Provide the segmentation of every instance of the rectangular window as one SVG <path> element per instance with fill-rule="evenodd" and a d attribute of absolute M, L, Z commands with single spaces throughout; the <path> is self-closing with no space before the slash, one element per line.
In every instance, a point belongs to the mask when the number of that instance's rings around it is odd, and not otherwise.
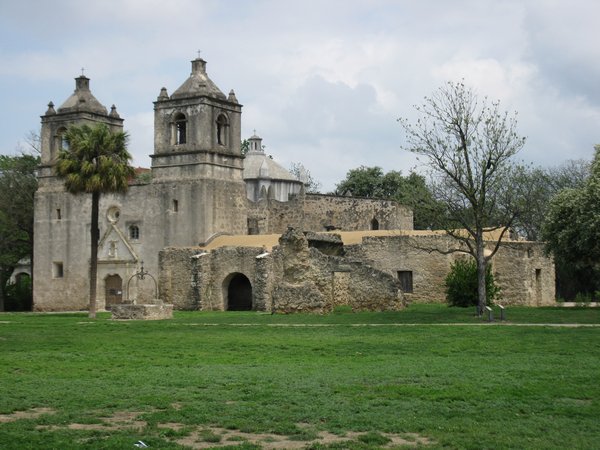
<path fill-rule="evenodd" d="M 175 200 L 174 198 L 173 203 L 173 212 L 178 212 L 178 200 Z"/>
<path fill-rule="evenodd" d="M 399 271 L 397 272 L 399 281 L 401 286 L 401 290 L 405 293 L 412 293 L 413 291 L 413 272 L 411 271 Z"/>
<path fill-rule="evenodd" d="M 540 283 L 541 281 L 541 269 L 535 269 L 535 279 L 537 283 Z"/>
<path fill-rule="evenodd" d="M 52 272 L 53 278 L 63 278 L 64 273 L 63 272 L 63 263 L 61 262 L 53 262 Z"/>
<path fill-rule="evenodd" d="M 57 220 L 61 220 L 61 209 L 59 208 L 57 209 L 56 210 L 56 216 Z"/>

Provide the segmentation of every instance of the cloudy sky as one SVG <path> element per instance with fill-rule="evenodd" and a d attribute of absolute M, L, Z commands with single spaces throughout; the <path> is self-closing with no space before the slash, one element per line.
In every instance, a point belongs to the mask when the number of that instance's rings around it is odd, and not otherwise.
<path fill-rule="evenodd" d="M 409 172 L 417 164 L 413 156 L 401 148 L 405 140 L 397 118 L 414 118 L 413 106 L 446 82 L 463 80 L 481 95 L 500 100 L 503 109 L 519 112 L 519 132 L 529 139 L 519 158 L 542 166 L 557 165 L 567 159 L 591 159 L 594 145 L 600 141 L 600 2 L 593 0 L 451 0 L 292 0 L 40 0 L 0 1 L 0 98 L 3 108 L 0 123 L 0 153 L 13 153 L 30 130 L 39 130 L 39 119 L 51 99 L 58 106 L 74 91 L 74 80 L 84 67 L 95 96 L 107 107 L 115 103 L 131 136 L 130 149 L 136 165 L 149 167 L 153 144 L 153 103 L 163 85 L 172 93 L 190 75 L 190 62 L 201 49 L 210 78 L 226 93 L 233 88 L 243 108 L 241 137 L 249 137 L 255 128 L 269 153 L 285 167 L 300 161 L 322 185 L 325 191 L 333 189 L 349 169 L 364 165 Z"/>

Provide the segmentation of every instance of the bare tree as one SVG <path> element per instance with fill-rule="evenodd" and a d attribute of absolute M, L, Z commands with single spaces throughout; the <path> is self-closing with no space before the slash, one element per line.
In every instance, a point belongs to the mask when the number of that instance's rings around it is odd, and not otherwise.
<path fill-rule="evenodd" d="M 289 172 L 293 175 L 299 180 L 303 182 L 307 193 L 319 193 L 321 188 L 321 183 L 313 178 L 309 170 L 305 168 L 303 164 L 297 163 L 292 162 L 290 166 Z"/>
<path fill-rule="evenodd" d="M 398 119 L 406 132 L 407 140 L 406 149 L 425 158 L 430 169 L 431 185 L 433 196 L 445 205 L 446 223 L 446 233 L 462 243 L 456 249 L 448 250 L 468 253 L 476 259 L 478 278 L 478 311 L 482 312 L 486 304 L 486 290 L 485 277 L 487 265 L 498 249 L 502 240 L 518 215 L 522 202 L 518 200 L 522 193 L 518 186 L 511 185 L 512 175 L 517 169 L 511 160 L 525 143 L 525 139 L 516 133 L 516 116 L 501 111 L 499 102 L 488 102 L 486 97 L 480 102 L 473 90 L 460 83 L 450 82 L 437 90 L 431 97 L 425 97 L 424 104 L 415 107 L 420 117 L 414 126 L 404 119 Z M 485 240 L 492 240 L 492 247 L 486 251 Z"/>

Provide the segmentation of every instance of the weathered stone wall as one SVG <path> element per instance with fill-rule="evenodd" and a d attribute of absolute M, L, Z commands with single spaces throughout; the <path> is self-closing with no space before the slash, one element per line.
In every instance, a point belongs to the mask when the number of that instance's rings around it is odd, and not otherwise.
<path fill-rule="evenodd" d="M 197 278 L 197 266 L 202 264 L 206 260 L 201 260 L 199 256 L 203 252 L 197 248 L 178 248 L 168 247 L 159 252 L 159 296 L 165 303 L 173 304 L 174 308 L 180 310 L 193 310 L 200 309 L 199 294 L 200 287 L 204 280 Z"/>
<path fill-rule="evenodd" d="M 273 250 L 274 272 L 277 282 L 272 294 L 273 310 L 286 313 L 299 311 L 330 312 L 337 306 L 344 305 L 350 306 L 354 310 L 396 310 L 404 307 L 403 299 L 399 294 L 398 283 L 394 277 L 357 261 L 352 261 L 344 257 L 326 255 L 311 245 L 303 233 L 290 229 L 280 238 L 280 245 Z"/>
<path fill-rule="evenodd" d="M 284 233 L 289 226 L 305 231 L 312 231 L 319 232 L 334 229 L 345 231 L 367 230 L 372 229 L 375 221 L 379 229 L 392 229 L 413 230 L 413 217 L 412 210 L 392 201 L 333 196 L 316 194 L 296 195 L 287 202 L 280 202 L 275 200 L 263 199 L 258 202 L 248 202 L 248 218 L 256 223 L 258 234 L 271 234 Z"/>
<path fill-rule="evenodd" d="M 393 276 L 398 278 L 398 271 L 412 271 L 413 289 L 412 293 L 405 292 L 405 296 L 408 302 L 443 302 L 445 297 L 444 290 L 444 281 L 454 256 L 418 250 L 417 246 L 447 250 L 449 243 L 448 239 L 442 236 L 421 236 L 417 238 L 406 235 L 385 237 L 365 237 L 361 245 L 345 246 L 347 255 L 361 259 L 373 266 Z"/>
<path fill-rule="evenodd" d="M 388 237 L 365 237 L 361 245 L 345 246 L 346 255 L 364 260 L 372 266 L 397 277 L 399 271 L 412 271 L 413 293 L 404 293 L 408 302 L 445 302 L 444 282 L 452 263 L 456 258 L 465 257 L 464 254 L 454 253 L 445 255 L 438 252 L 428 250 L 437 249 L 445 252 L 456 244 L 452 238 L 443 235 L 427 236 L 404 236 L 400 235 Z M 554 304 L 554 265 L 551 259 L 543 255 L 543 244 L 528 242 L 511 242 L 502 246 L 492 260 L 492 269 L 497 282 L 502 291 L 499 302 L 508 305 L 520 305 L 537 306 Z"/>
<path fill-rule="evenodd" d="M 495 278 L 501 290 L 500 302 L 511 305 L 546 306 L 555 304 L 555 268 L 552 258 L 545 256 L 543 244 L 531 242 L 517 242 L 502 246 L 494 258 L 492 267 Z"/>
<path fill-rule="evenodd" d="M 324 231 L 329 228 L 346 231 L 365 230 L 372 229 L 373 220 L 377 221 L 379 229 L 392 229 L 413 230 L 413 215 L 412 210 L 393 201 L 323 195 L 310 194 L 305 197 L 304 207 L 304 224 L 305 230 L 318 231 Z"/>
<path fill-rule="evenodd" d="M 270 254 L 261 248 L 245 247 L 222 247 L 208 253 L 198 248 L 166 248 L 160 254 L 160 296 L 165 302 L 174 304 L 177 309 L 227 310 L 227 285 L 234 274 L 244 274 L 252 285 L 252 309 L 286 313 L 302 311 L 329 312 L 339 305 L 349 305 L 355 310 L 394 310 L 404 307 L 403 299 L 399 294 L 397 280 L 388 274 L 358 262 L 342 257 L 325 255 L 315 248 L 309 246 L 308 239 L 300 232 L 288 230 Z"/>

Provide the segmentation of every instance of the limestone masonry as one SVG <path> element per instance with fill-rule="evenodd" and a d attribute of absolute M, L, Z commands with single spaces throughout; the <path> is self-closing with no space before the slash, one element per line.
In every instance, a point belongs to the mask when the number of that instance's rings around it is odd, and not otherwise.
<path fill-rule="evenodd" d="M 256 310 L 278 312 L 310 311 L 326 312 L 344 304 L 356 310 L 396 310 L 411 302 L 444 301 L 443 281 L 455 256 L 423 251 L 418 248 L 456 246 L 453 240 L 439 232 L 413 231 L 413 211 L 392 201 L 304 193 L 304 184 L 263 152 L 262 139 L 255 134 L 249 138 L 249 152 L 241 154 L 241 105 L 232 89 L 226 96 L 206 74 L 206 61 L 196 58 L 189 78 L 170 95 L 163 87 L 154 103 L 154 142 L 150 182 L 132 182 L 127 193 L 101 195 L 98 273 L 98 307 L 108 309 L 126 303 L 151 304 L 155 296 L 153 283 L 133 277 L 142 262 L 148 271 L 159 278 L 159 298 L 178 309 L 223 310 Z M 63 135 L 69 125 L 106 123 L 112 130 L 122 130 L 123 122 L 113 104 L 109 112 L 91 93 L 89 79 L 82 75 L 76 79 L 75 92 L 57 109 L 51 101 L 41 119 L 42 159 L 35 202 L 34 283 L 34 309 L 38 311 L 86 310 L 88 302 L 91 197 L 68 194 L 53 169 L 57 154 L 64 145 Z M 494 256 L 493 267 L 506 304 L 542 305 L 554 303 L 554 268 L 551 260 L 543 255 L 541 243 L 510 241 Z"/>

